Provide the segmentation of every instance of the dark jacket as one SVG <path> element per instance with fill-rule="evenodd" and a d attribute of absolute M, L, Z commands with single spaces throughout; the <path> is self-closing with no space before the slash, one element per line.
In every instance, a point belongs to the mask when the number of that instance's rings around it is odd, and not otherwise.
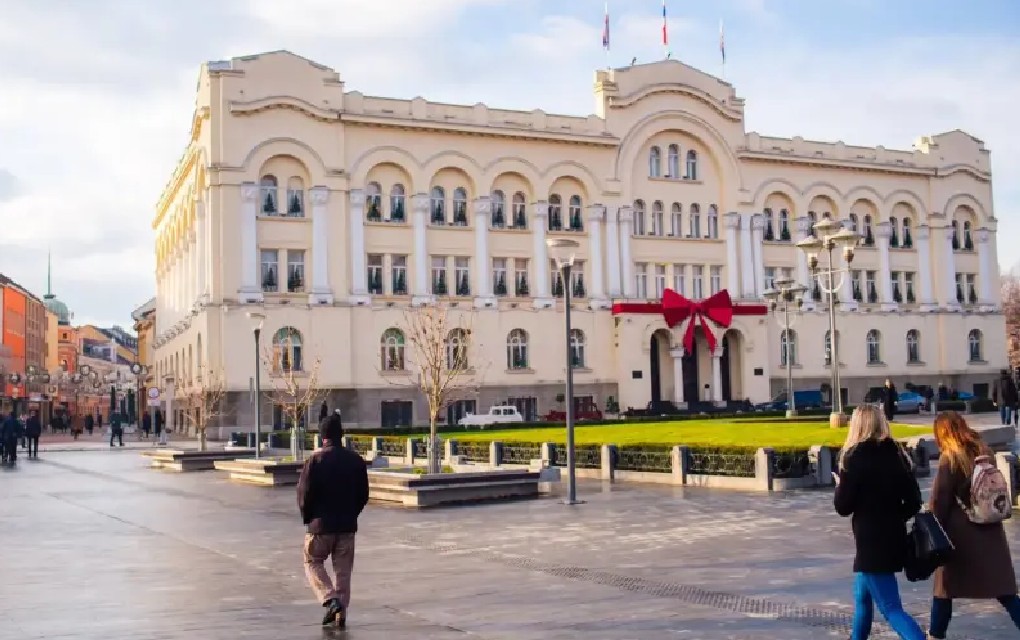
<path fill-rule="evenodd" d="M 856 549 L 853 571 L 869 573 L 894 573 L 902 571 L 906 554 L 906 522 L 919 511 L 922 503 L 920 490 L 905 453 L 893 439 L 880 441 L 869 440 L 860 444 L 851 451 L 846 460 L 846 468 L 840 472 L 840 481 L 835 491 L 834 506 L 840 516 L 851 516 Z"/>
<path fill-rule="evenodd" d="M 23 429 L 22 424 L 17 418 L 8 415 L 0 424 L 0 437 L 5 441 L 10 441 L 21 437 Z"/>
<path fill-rule="evenodd" d="M 142 423 L 142 429 L 147 432 L 151 430 L 152 426 L 152 420 L 150 414 L 146 412 L 143 414 Z"/>
<path fill-rule="evenodd" d="M 94 419 L 91 414 L 87 414 L 84 419 L 85 428 L 88 429 L 94 428 Z"/>
<path fill-rule="evenodd" d="M 41 436 L 42 430 L 42 426 L 40 418 L 37 416 L 31 416 L 26 420 L 25 433 L 26 437 L 37 437 Z"/>
<path fill-rule="evenodd" d="M 1018 401 L 1018 390 L 1012 378 L 1008 376 L 1001 376 L 998 380 L 993 389 L 993 400 L 997 403 L 1003 404 L 1010 407 L 1017 405 Z"/>
<path fill-rule="evenodd" d="M 983 599 L 1017 594 L 1016 579 L 1006 535 L 1002 524 L 973 524 L 958 504 L 957 497 L 970 504 L 970 479 L 961 471 L 953 469 L 945 456 L 940 459 L 931 494 L 931 510 L 942 524 L 955 548 L 949 562 L 935 571 L 933 591 L 934 596 L 942 598 L 964 598 Z"/>
<path fill-rule="evenodd" d="M 163 425 L 163 417 L 161 412 L 157 411 L 153 417 L 153 423 L 154 431 L 156 435 L 160 435 L 162 431 Z"/>
<path fill-rule="evenodd" d="M 894 385 L 890 385 L 884 388 L 883 407 L 887 420 L 891 420 L 895 413 L 895 408 L 898 397 L 898 393 Z"/>
<path fill-rule="evenodd" d="M 368 502 L 369 490 L 366 463 L 360 455 L 344 448 L 328 445 L 313 453 L 304 465 L 297 488 L 298 505 L 309 534 L 356 533 L 358 517 Z"/>

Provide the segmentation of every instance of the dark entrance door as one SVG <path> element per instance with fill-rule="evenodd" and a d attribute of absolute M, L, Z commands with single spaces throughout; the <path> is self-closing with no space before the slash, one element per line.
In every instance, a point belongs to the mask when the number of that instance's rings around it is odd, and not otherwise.
<path fill-rule="evenodd" d="M 659 338 L 654 334 L 650 340 L 650 371 L 651 399 L 652 403 L 658 404 L 661 400 L 661 384 L 660 361 Z"/>
<path fill-rule="evenodd" d="M 447 425 L 457 425 L 459 420 L 464 417 L 469 413 L 473 414 L 477 414 L 476 404 L 476 400 L 462 400 L 453 403 L 447 407 Z"/>
<path fill-rule="evenodd" d="M 730 358 L 729 342 L 727 337 L 723 337 L 722 342 L 723 352 L 720 360 L 722 395 L 722 399 L 727 402 L 732 401 Z"/>
<path fill-rule="evenodd" d="M 691 407 L 702 401 L 698 376 L 698 358 L 695 344 L 695 349 L 683 356 L 682 360 L 684 401 Z"/>
<path fill-rule="evenodd" d="M 390 428 L 411 426 L 413 403 L 410 401 L 383 401 L 381 404 L 381 426 L 384 428 Z"/>

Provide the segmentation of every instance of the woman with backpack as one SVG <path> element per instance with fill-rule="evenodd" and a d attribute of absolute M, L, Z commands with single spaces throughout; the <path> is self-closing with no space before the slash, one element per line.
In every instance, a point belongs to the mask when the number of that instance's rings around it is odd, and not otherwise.
<path fill-rule="evenodd" d="M 933 600 L 929 633 L 931 638 L 945 639 L 952 612 L 952 600 L 956 598 L 979 599 L 997 599 L 1007 611 L 1016 626 L 1020 629 L 1020 606 L 1015 575 L 1006 536 L 1001 522 L 1011 515 L 1009 490 L 1004 477 L 995 465 L 994 453 L 957 412 L 943 412 L 935 420 L 934 433 L 941 455 L 931 494 L 931 510 L 941 523 L 955 548 L 948 562 L 937 570 L 934 576 Z"/>
<path fill-rule="evenodd" d="M 847 437 L 839 459 L 839 474 L 834 474 L 837 484 L 833 503 L 838 514 L 844 517 L 853 515 L 852 527 L 856 550 L 853 568 L 855 575 L 854 591 L 855 605 L 852 640 L 864 640 L 870 636 L 875 604 L 893 630 L 904 640 L 925 640 L 924 632 L 914 619 L 904 611 L 895 574 L 903 570 L 908 551 L 906 522 L 920 510 L 922 503 L 920 491 L 908 455 L 891 436 L 889 427 L 880 407 L 867 403 L 856 408 L 850 420 Z"/>

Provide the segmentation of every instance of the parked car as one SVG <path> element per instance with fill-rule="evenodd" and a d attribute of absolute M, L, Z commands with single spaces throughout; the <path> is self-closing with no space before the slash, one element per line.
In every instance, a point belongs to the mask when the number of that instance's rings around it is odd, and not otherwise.
<path fill-rule="evenodd" d="M 895 405 L 895 413 L 919 413 L 923 409 L 927 409 L 927 399 L 915 392 L 911 391 L 899 392 Z"/>
<path fill-rule="evenodd" d="M 827 405 L 823 400 L 821 390 L 794 390 L 794 399 L 797 410 L 816 409 Z M 755 405 L 755 410 L 760 411 L 784 411 L 789 408 L 788 404 L 787 393 L 784 391 L 768 402 Z"/>
<path fill-rule="evenodd" d="M 589 401 L 587 402 L 579 402 L 575 408 L 574 415 L 575 421 L 599 421 L 603 419 L 603 414 L 597 407 L 594 402 Z M 566 414 L 565 410 L 552 410 L 542 418 L 548 422 L 566 422 Z"/>
<path fill-rule="evenodd" d="M 518 423 L 523 422 L 523 418 L 515 405 L 499 405 L 490 407 L 488 414 L 469 414 L 459 420 L 458 424 L 461 426 L 474 426 L 483 427 L 505 423 Z"/>

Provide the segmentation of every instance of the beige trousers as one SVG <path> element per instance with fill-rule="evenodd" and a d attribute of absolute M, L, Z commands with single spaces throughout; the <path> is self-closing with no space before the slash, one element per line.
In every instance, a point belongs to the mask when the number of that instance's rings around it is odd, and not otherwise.
<path fill-rule="evenodd" d="M 310 585 L 321 603 L 336 597 L 346 612 L 349 605 L 351 594 L 351 581 L 355 550 L 355 534 L 322 534 L 318 535 L 306 534 L 304 544 L 304 558 L 305 572 Z M 335 587 L 325 566 L 326 560 L 331 558 L 335 576 Z"/>

